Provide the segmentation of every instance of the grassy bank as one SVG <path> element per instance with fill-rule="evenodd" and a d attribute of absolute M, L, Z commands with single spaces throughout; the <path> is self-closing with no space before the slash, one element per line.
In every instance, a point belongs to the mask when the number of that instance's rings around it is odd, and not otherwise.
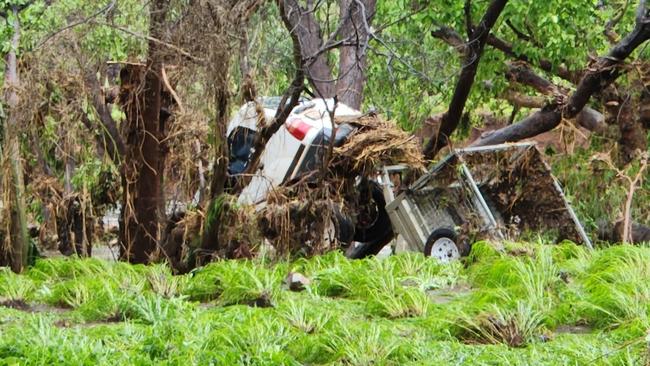
<path fill-rule="evenodd" d="M 650 247 L 617 246 L 590 252 L 573 245 L 509 244 L 499 248 L 487 243 L 477 243 L 467 261 L 443 266 L 418 254 L 393 256 L 389 258 L 349 261 L 337 253 L 290 263 L 231 261 L 215 263 L 185 276 L 172 276 L 164 265 L 146 267 L 92 260 L 41 260 L 23 276 L 0 271 L 0 364 L 177 364 L 254 364 L 259 365 L 288 364 L 369 364 L 568 365 L 642 365 L 647 359 L 650 300 Z M 312 280 L 303 292 L 291 292 L 282 284 L 289 271 L 298 271 Z"/>

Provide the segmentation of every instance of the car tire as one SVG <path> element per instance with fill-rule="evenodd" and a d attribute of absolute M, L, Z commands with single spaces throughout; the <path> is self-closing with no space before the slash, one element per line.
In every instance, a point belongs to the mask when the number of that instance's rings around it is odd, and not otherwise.
<path fill-rule="evenodd" d="M 354 234 L 354 226 L 351 220 L 339 213 L 337 213 L 336 217 L 336 221 L 335 223 L 337 231 L 337 237 L 339 241 L 342 245 L 349 246 L 353 240 Z"/>
<path fill-rule="evenodd" d="M 330 222 L 329 231 L 327 227 L 325 232 L 334 230 L 333 231 L 334 236 L 342 248 L 346 248 L 350 245 L 353 240 L 354 232 L 354 226 L 351 220 L 342 214 L 338 209 L 334 209 L 330 218 Z"/>
<path fill-rule="evenodd" d="M 394 234 L 389 216 L 385 208 L 386 204 L 382 190 L 379 184 L 373 181 L 369 181 L 365 189 L 360 189 L 360 197 L 368 196 L 372 204 L 376 210 L 373 222 L 369 225 L 362 226 L 358 224 L 355 228 L 354 239 L 357 245 L 351 245 L 346 254 L 347 257 L 356 259 L 361 258 L 379 253 L 383 247 L 393 239 Z"/>
<path fill-rule="evenodd" d="M 458 236 L 454 230 L 446 228 L 440 228 L 432 232 L 427 240 L 424 249 L 424 255 L 438 258 L 442 262 L 450 262 L 461 258 L 468 255 L 471 247 L 466 243 L 458 240 Z"/>

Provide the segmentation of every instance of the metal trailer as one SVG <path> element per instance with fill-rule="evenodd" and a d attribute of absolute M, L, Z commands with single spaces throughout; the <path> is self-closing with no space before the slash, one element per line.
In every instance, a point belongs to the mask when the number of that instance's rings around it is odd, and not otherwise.
<path fill-rule="evenodd" d="M 456 149 L 395 198 L 390 176 L 405 167 L 397 166 L 384 168 L 380 180 L 383 185 L 387 204 L 386 208 L 394 230 L 402 238 L 394 242 L 393 252 L 418 251 L 445 261 L 453 260 L 469 253 L 471 242 L 482 239 L 515 239 L 522 231 L 531 230 L 557 232 L 558 239 L 568 239 L 591 248 L 591 243 L 548 165 L 533 142 Z"/>

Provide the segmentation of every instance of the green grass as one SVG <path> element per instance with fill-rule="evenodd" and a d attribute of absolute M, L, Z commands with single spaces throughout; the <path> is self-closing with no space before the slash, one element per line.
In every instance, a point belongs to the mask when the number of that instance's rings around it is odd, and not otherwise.
<path fill-rule="evenodd" d="M 443 265 L 417 254 L 404 254 L 383 259 L 347 260 L 339 252 L 292 262 L 270 263 L 266 261 L 225 261 L 213 263 L 184 276 L 173 276 L 165 265 L 139 266 L 88 259 L 41 260 L 23 275 L 0 270 L 0 340 L 0 365 L 84 364 L 253 365 L 417 365 L 442 364 L 491 365 L 643 365 L 647 358 L 650 323 L 650 247 L 615 246 L 591 252 L 569 243 L 555 245 L 508 243 L 498 246 L 479 241 L 466 261 Z M 303 292 L 290 292 L 282 282 L 289 272 L 298 271 L 312 280 Z M 587 329 L 584 334 L 562 332 L 569 326 Z M 25 301 L 30 309 L 15 309 L 7 306 Z"/>

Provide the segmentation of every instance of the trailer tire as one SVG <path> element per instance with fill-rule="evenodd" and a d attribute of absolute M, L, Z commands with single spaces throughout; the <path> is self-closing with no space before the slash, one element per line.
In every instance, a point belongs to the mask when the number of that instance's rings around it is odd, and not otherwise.
<path fill-rule="evenodd" d="M 440 228 L 432 232 L 427 240 L 424 249 L 424 255 L 436 257 L 442 262 L 449 262 L 468 255 L 470 250 L 470 247 L 467 243 L 458 241 L 458 236 L 454 230 L 447 228 Z"/>

